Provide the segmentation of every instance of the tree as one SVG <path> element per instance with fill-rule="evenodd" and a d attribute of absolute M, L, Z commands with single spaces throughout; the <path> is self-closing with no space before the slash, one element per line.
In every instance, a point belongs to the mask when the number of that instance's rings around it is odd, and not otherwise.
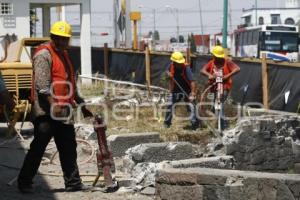
<path fill-rule="evenodd" d="M 184 43 L 185 41 L 184 36 L 183 35 L 179 35 L 179 43 Z"/>
<path fill-rule="evenodd" d="M 188 42 L 190 43 L 190 49 L 192 53 L 196 52 L 197 50 L 196 44 L 195 41 L 194 35 L 192 32 L 190 36 L 189 34 Z"/>
<path fill-rule="evenodd" d="M 148 32 L 148 36 L 150 39 L 153 35 L 153 32 L 151 31 Z"/>
<path fill-rule="evenodd" d="M 171 37 L 170 39 L 170 43 L 176 43 L 177 41 L 178 40 L 174 37 Z"/>
<path fill-rule="evenodd" d="M 153 39 L 156 40 L 160 40 L 160 36 L 158 31 L 156 30 L 155 30 L 153 35 Z"/>

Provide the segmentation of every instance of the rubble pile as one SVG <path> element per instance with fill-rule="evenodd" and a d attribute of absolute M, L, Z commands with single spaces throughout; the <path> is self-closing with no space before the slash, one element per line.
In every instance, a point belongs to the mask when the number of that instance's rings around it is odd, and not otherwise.
<path fill-rule="evenodd" d="M 269 117 L 262 116 L 258 117 L 245 119 L 239 122 L 235 128 L 224 133 L 223 142 L 225 149 L 225 154 L 234 156 L 236 163 L 236 169 L 259 171 L 282 172 L 286 172 L 294 167 L 295 163 L 299 162 L 299 155 L 300 119 L 294 116 L 277 116 Z"/>

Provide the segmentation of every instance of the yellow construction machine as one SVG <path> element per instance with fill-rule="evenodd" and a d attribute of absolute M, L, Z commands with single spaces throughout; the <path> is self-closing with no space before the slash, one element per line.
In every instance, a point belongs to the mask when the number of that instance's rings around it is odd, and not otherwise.
<path fill-rule="evenodd" d="M 22 119 L 22 126 L 27 116 L 31 109 L 30 98 L 31 89 L 32 73 L 32 64 L 31 55 L 30 51 L 33 51 L 35 47 L 42 43 L 46 42 L 50 40 L 49 38 L 25 38 L 13 42 L 6 46 L 4 58 L 0 61 L 0 71 L 4 80 L 6 87 L 10 93 L 13 97 L 16 105 L 12 113 L 8 113 L 5 108 L 3 113 L 9 128 L 8 136 L 18 136 L 23 139 L 19 131 L 15 128 L 16 122 Z"/>

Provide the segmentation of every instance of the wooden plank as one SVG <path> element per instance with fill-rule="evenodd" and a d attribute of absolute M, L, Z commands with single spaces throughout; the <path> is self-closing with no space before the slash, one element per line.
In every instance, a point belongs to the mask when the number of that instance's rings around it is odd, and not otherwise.
<path fill-rule="evenodd" d="M 108 56 L 109 58 L 109 52 L 108 45 L 106 42 L 104 45 L 104 73 L 107 78 L 109 77 L 109 68 L 108 70 L 109 66 L 108 66 L 109 64 L 109 60 Z"/>
<path fill-rule="evenodd" d="M 269 105 L 268 88 L 268 74 L 266 58 L 266 54 L 262 54 L 262 83 L 263 99 L 263 104 L 265 109 L 269 109 Z"/>
<path fill-rule="evenodd" d="M 146 47 L 145 54 L 145 61 L 146 71 L 145 69 L 146 73 L 146 81 L 148 86 L 152 85 L 151 84 L 151 69 L 150 56 L 149 47 Z"/>
<path fill-rule="evenodd" d="M 191 55 L 190 48 L 187 48 L 186 51 L 186 62 L 187 64 L 191 64 Z"/>

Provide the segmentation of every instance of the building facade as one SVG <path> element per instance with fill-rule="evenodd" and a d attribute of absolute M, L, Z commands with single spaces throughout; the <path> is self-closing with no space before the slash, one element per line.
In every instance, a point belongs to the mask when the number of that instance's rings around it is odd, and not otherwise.
<path fill-rule="evenodd" d="M 247 9 L 243 10 L 243 25 L 248 27 L 249 26 L 263 25 L 276 24 L 285 24 L 294 25 L 300 22 L 300 0 L 286 0 L 285 7 L 281 8 L 256 8 L 254 7 L 250 9 Z"/>

